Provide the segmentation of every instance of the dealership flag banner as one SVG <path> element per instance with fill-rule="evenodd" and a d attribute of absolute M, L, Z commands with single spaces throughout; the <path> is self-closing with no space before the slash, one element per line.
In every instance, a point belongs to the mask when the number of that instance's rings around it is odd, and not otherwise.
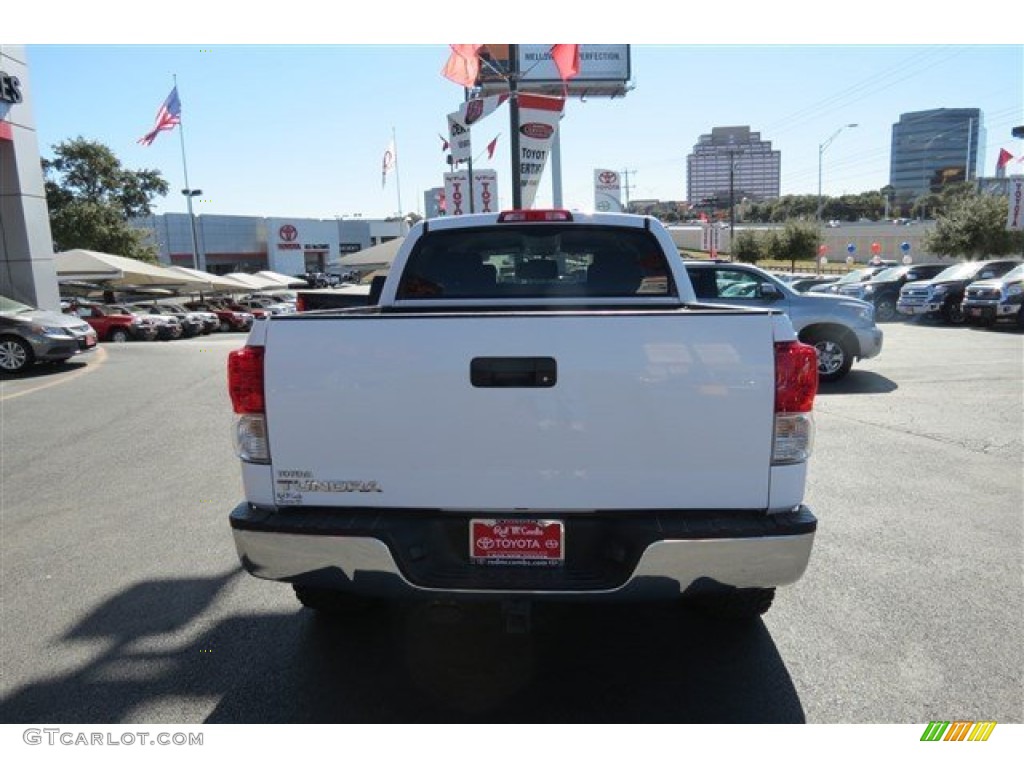
<path fill-rule="evenodd" d="M 498 211 L 498 197 L 497 172 L 491 169 L 473 169 L 473 197 L 474 203 L 473 210 L 478 213 L 492 213 Z"/>
<path fill-rule="evenodd" d="M 482 98 L 473 99 L 463 103 L 456 112 L 450 113 L 448 117 L 449 141 L 451 148 L 452 161 L 456 163 L 467 162 L 471 159 L 472 151 L 470 133 L 471 127 L 491 114 L 508 99 L 508 93 Z"/>
<path fill-rule="evenodd" d="M 444 173 L 444 180 L 446 211 L 446 215 L 451 216 L 469 213 L 469 174 L 465 171 Z"/>
<path fill-rule="evenodd" d="M 599 212 L 622 212 L 620 175 L 616 172 L 606 169 L 595 169 L 594 174 L 595 198 L 595 210 Z"/>
<path fill-rule="evenodd" d="M 1009 182 L 1009 205 L 1007 225 L 1007 229 L 1012 230 L 1019 230 L 1024 229 L 1024 177 L 1018 176 L 1013 176 Z"/>
<path fill-rule="evenodd" d="M 540 181 L 542 177 L 564 107 L 565 99 L 523 93 L 518 96 L 519 114 L 519 137 L 520 155 L 518 159 L 520 171 L 522 208 L 527 209 L 532 207 Z"/>

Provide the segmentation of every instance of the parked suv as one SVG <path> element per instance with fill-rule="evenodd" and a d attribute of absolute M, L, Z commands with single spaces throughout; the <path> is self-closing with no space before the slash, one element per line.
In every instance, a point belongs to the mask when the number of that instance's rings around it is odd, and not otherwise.
<path fill-rule="evenodd" d="M 897 309 L 902 314 L 910 316 L 926 315 L 932 317 L 940 317 L 950 324 L 962 324 L 965 319 L 962 308 L 962 304 L 966 287 L 972 282 L 1000 277 L 1021 263 L 1017 260 L 1002 259 L 996 260 L 963 262 L 949 267 L 930 280 L 907 283 L 901 289 Z"/>
<path fill-rule="evenodd" d="M 114 342 L 126 342 L 130 340 L 154 340 L 158 334 L 158 328 L 155 322 L 147 316 L 125 314 L 119 309 L 115 310 L 105 305 L 74 301 L 65 312 L 75 314 L 95 329 L 100 340 Z"/>
<path fill-rule="evenodd" d="M 961 308 L 967 322 L 985 325 L 991 325 L 1002 319 L 1015 319 L 1018 326 L 1024 328 L 1024 264 L 1020 264 L 1000 278 L 987 279 L 974 282 L 967 286 Z"/>
<path fill-rule="evenodd" d="M 779 309 L 788 315 L 801 341 L 815 347 L 818 354 L 819 380 L 836 382 L 848 373 L 854 360 L 873 358 L 881 352 L 884 333 L 875 325 L 873 305 L 861 300 L 834 295 L 798 292 L 765 271 L 751 265 L 705 261 L 686 261 L 686 268 L 698 299 L 710 303 L 747 307 Z"/>
<path fill-rule="evenodd" d="M 20 373 L 36 362 L 62 362 L 82 352 L 90 351 L 96 347 L 97 335 L 87 323 L 61 313 L 40 309 L 0 296 L 0 372 L 12 374 Z"/>
<path fill-rule="evenodd" d="M 896 308 L 899 297 L 900 288 L 907 282 L 930 280 L 949 266 L 941 264 L 922 264 L 890 267 L 874 275 L 867 281 L 839 286 L 839 294 L 871 302 L 875 307 L 875 318 L 877 322 L 889 322 L 900 318 Z"/>

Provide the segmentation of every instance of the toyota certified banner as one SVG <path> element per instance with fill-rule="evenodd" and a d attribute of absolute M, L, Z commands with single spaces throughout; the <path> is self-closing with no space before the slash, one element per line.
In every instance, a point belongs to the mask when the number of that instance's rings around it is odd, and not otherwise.
<path fill-rule="evenodd" d="M 620 175 L 616 172 L 606 169 L 595 169 L 594 174 L 595 196 L 595 211 L 600 212 L 622 212 Z"/>
<path fill-rule="evenodd" d="M 471 127 L 495 111 L 508 97 L 507 93 L 483 98 L 473 99 L 462 104 L 457 111 L 448 115 L 449 143 L 453 162 L 458 163 L 469 161 L 472 157 L 471 136 Z"/>
<path fill-rule="evenodd" d="M 540 180 L 546 165 L 564 106 L 564 99 L 523 93 L 518 96 L 519 114 L 519 129 L 521 195 L 522 207 L 527 210 L 532 207 Z"/>
<path fill-rule="evenodd" d="M 460 215 L 469 213 L 470 200 L 469 195 L 469 175 L 467 171 L 444 173 L 446 216 Z"/>
<path fill-rule="evenodd" d="M 473 170 L 473 198 L 474 204 L 473 213 L 490 213 L 497 212 L 499 207 L 498 198 L 497 173 L 490 169 Z"/>

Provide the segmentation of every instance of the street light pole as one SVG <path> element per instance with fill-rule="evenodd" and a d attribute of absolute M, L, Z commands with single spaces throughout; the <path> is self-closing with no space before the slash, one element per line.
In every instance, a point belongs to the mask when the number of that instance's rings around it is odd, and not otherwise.
<path fill-rule="evenodd" d="M 818 183 L 818 198 L 816 214 L 816 219 L 820 224 L 822 211 L 822 165 L 823 155 L 825 151 L 842 131 L 846 128 L 853 128 L 858 127 L 858 124 L 847 124 L 837 129 L 827 140 L 819 144 Z"/>
<path fill-rule="evenodd" d="M 201 260 L 199 254 L 198 241 L 195 220 L 193 213 L 192 198 L 202 194 L 202 189 L 186 189 L 180 190 L 186 198 L 187 208 L 190 224 L 193 252 L 193 268 L 199 270 L 205 271 L 205 260 Z"/>

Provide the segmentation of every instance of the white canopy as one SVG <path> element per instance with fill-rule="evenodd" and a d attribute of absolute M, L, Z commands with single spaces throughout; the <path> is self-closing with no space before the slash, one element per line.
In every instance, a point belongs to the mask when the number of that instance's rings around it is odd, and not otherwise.
<path fill-rule="evenodd" d="M 237 272 L 227 274 L 228 277 L 248 286 L 249 290 L 254 291 L 281 289 L 286 287 L 278 281 L 252 274 Z"/>
<path fill-rule="evenodd" d="M 303 279 L 283 274 L 268 270 L 263 270 L 255 273 L 256 276 L 278 281 L 284 287 L 304 287 L 308 286 L 308 282 Z"/>
<path fill-rule="evenodd" d="M 82 249 L 74 249 L 54 254 L 58 280 L 101 281 L 112 287 L 130 286 L 159 286 L 193 288 L 202 284 L 201 280 L 189 275 L 173 271 L 168 268 L 125 257 Z"/>
<path fill-rule="evenodd" d="M 207 285 L 199 290 L 231 292 L 243 292 L 252 290 L 250 286 L 225 275 L 217 275 L 199 270 L 183 267 L 174 266 L 167 269 L 182 273 L 205 282 Z"/>
<path fill-rule="evenodd" d="M 404 237 L 399 237 L 340 258 L 339 263 L 345 267 L 390 265 L 405 239 Z"/>

